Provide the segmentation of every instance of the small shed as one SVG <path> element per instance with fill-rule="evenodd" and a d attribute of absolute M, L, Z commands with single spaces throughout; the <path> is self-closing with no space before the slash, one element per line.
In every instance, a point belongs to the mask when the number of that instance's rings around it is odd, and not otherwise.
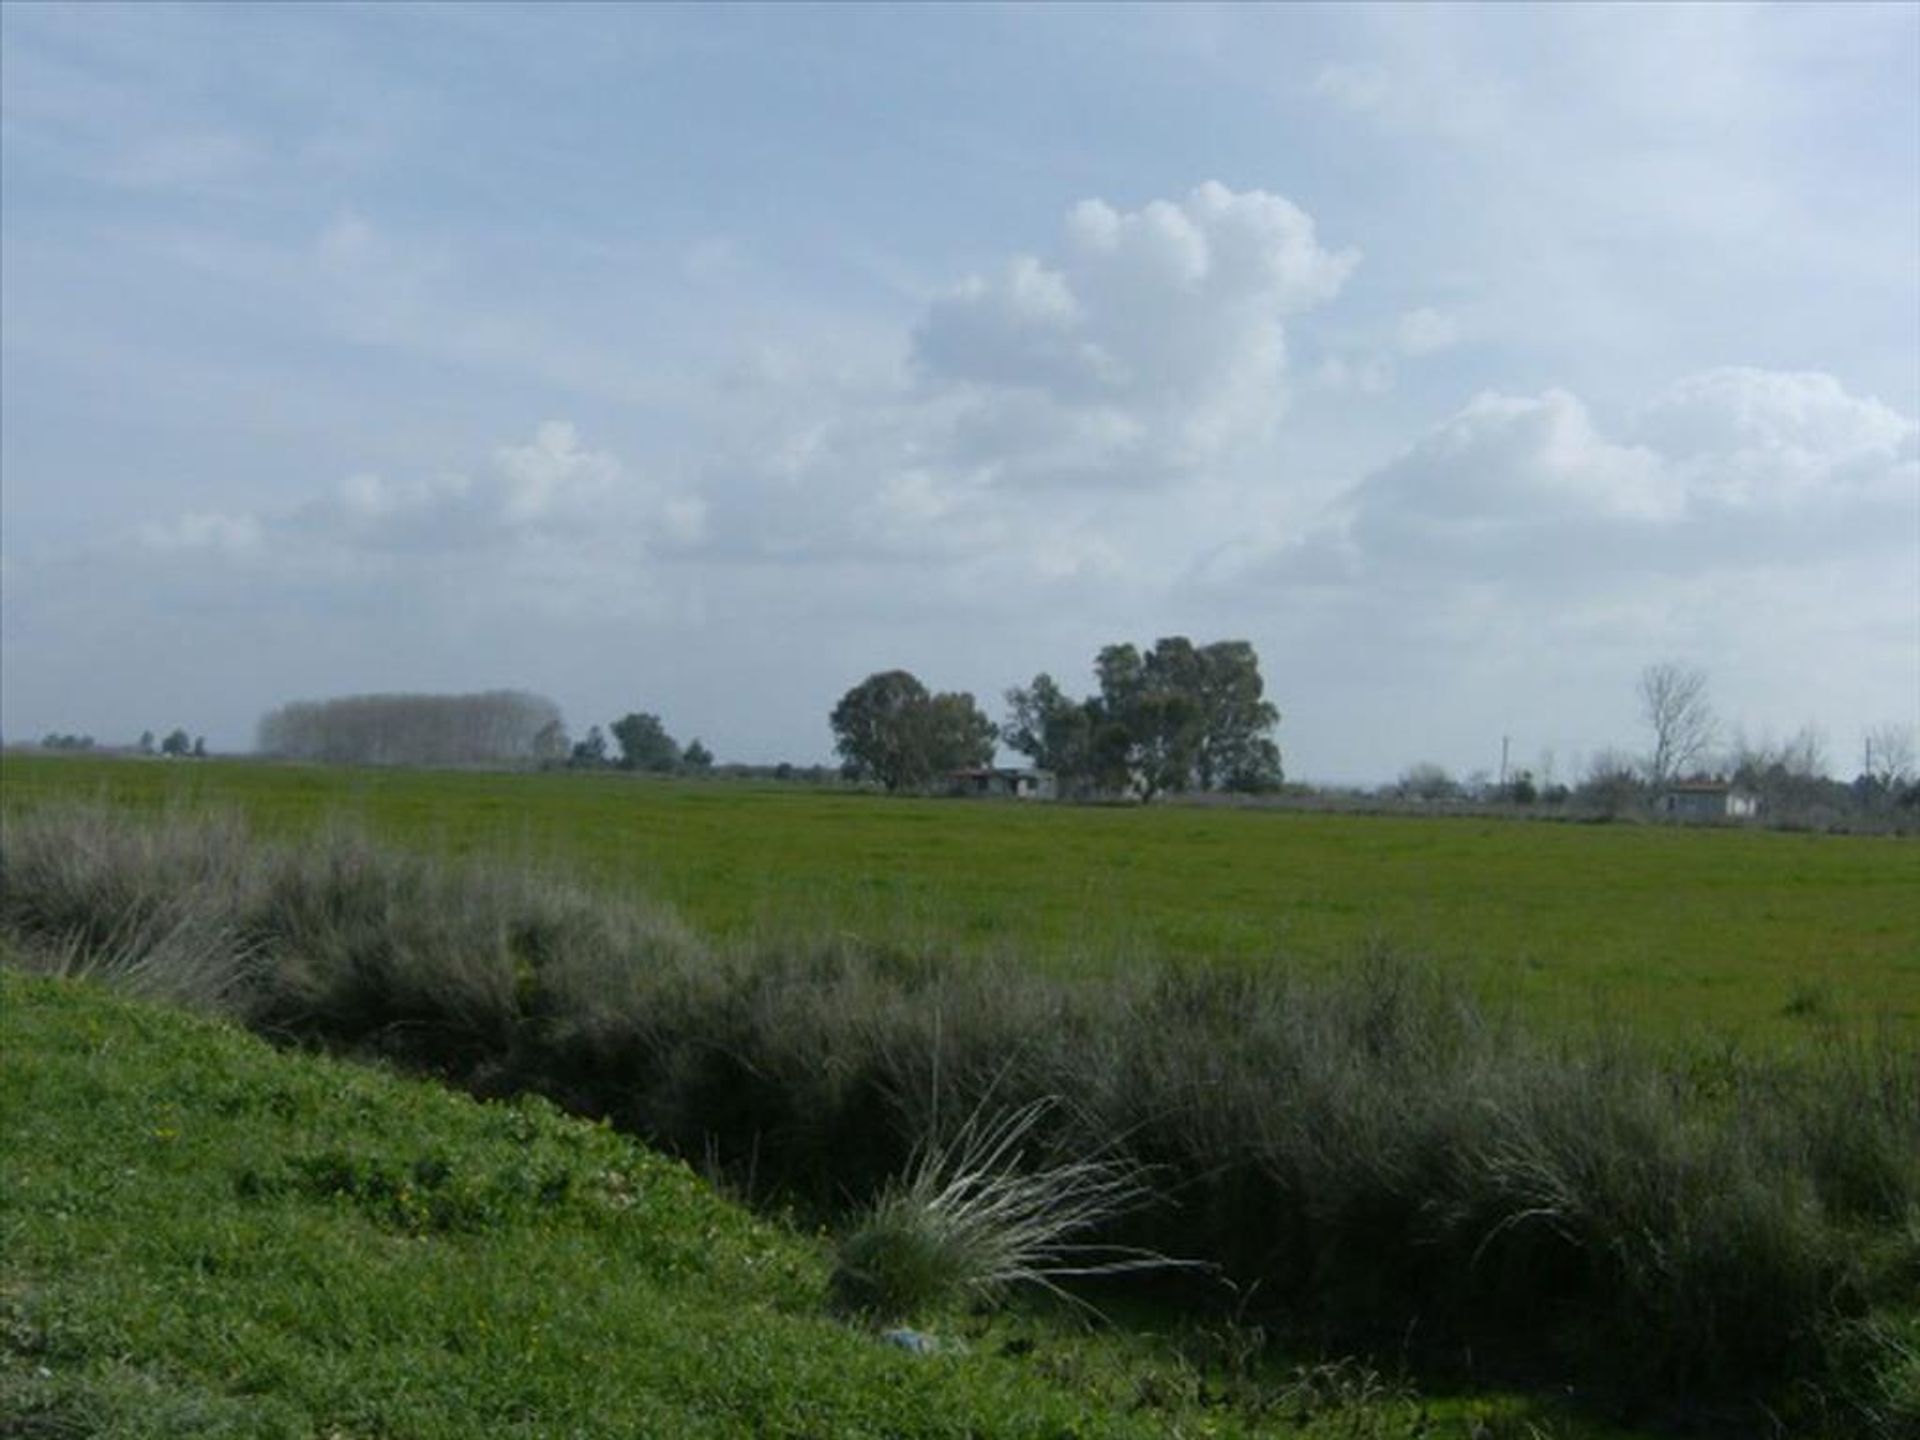
<path fill-rule="evenodd" d="M 1657 805 L 1659 814 L 1682 820 L 1711 820 L 1752 818 L 1759 813 L 1758 797 L 1727 782 L 1711 780 L 1671 782 L 1660 794 Z"/>
<path fill-rule="evenodd" d="M 948 776 L 950 793 L 963 796 L 1026 799 L 1051 799 L 1054 794 L 1054 780 L 1049 772 L 1029 768 L 1007 767 L 978 767 L 953 771 Z"/>

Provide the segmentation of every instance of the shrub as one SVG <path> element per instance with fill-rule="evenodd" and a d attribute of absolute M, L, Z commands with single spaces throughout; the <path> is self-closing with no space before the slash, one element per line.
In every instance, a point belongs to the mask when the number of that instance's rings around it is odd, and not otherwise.
<path fill-rule="evenodd" d="M 886 1321 L 966 1302 L 992 1303 L 1014 1285 L 1038 1285 L 1062 1295 L 1061 1280 L 1171 1266 L 1177 1262 L 1148 1252 L 1088 1243 L 1084 1239 L 1147 1199 L 1150 1193 L 1138 1168 L 1111 1156 L 1075 1159 L 1035 1158 L 1041 1128 L 1056 1102 L 1045 1098 L 991 1115 L 976 1109 L 948 1140 L 926 1140 L 903 1176 L 892 1182 L 840 1240 L 832 1285 L 842 1306 Z"/>

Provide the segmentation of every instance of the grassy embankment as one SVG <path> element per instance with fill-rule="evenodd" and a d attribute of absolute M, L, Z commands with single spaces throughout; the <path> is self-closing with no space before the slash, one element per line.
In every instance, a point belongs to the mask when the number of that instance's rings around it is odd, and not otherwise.
<path fill-rule="evenodd" d="M 1493 1400 L 1424 1406 L 1359 1366 L 1257 1373 L 1229 1367 L 1231 1335 L 1184 1352 L 1023 1322 L 972 1323 L 968 1352 L 912 1356 L 826 1314 L 827 1265 L 817 1245 L 744 1214 L 679 1165 L 533 1099 L 486 1105 L 364 1066 L 275 1052 L 230 1027 L 115 998 L 99 988 L 0 972 L 0 1134 L 6 1201 L 0 1237 L 0 1433 L 24 1437 L 475 1437 L 916 1437 L 1560 1434 L 1534 1405 Z"/>
<path fill-rule="evenodd" d="M 1017 966 L 818 941 L 714 948 L 668 913 L 542 883 L 524 871 L 453 870 L 339 835 L 280 851 L 234 825 L 137 827 L 121 812 L 9 817 L 1 921 L 40 960 L 226 1009 L 267 1032 L 389 1054 L 484 1089 L 539 1089 L 694 1155 L 708 1149 L 785 1194 L 821 1203 L 879 1191 L 947 1114 L 1056 1101 L 1050 1155 L 1124 1154 L 1156 1183 L 1153 1202 L 1103 1236 L 1211 1262 L 1214 1304 L 1231 1283 L 1242 1311 L 1308 1336 L 1561 1382 L 1644 1416 L 1778 1413 L 1835 1430 L 1912 1422 L 1920 1389 L 1920 1060 L 1909 1047 L 1842 1037 L 1795 1061 L 1526 1034 L 1435 972 L 1379 960 L 1341 977 L 1305 979 L 1274 967 L 1212 972 L 1134 965 L 1081 984 Z"/>
<path fill-rule="evenodd" d="M 608 891 L 662 901 L 714 939 L 837 934 L 917 948 L 1010 953 L 1059 973 L 1105 974 L 1154 957 L 1342 964 L 1370 943 L 1427 956 L 1546 1023 L 1583 1022 L 1599 1012 L 1656 1035 L 1732 1034 L 1755 1044 L 1791 1043 L 1825 1020 L 1885 1022 L 1920 1036 L 1920 845 L 1905 841 L 1732 830 L 1200 811 L 1011 806 L 873 798 L 792 787 L 663 783 L 620 776 L 397 773 L 231 763 L 195 765 L 7 756 L 4 803 L 15 809 L 50 799 L 99 796 L 136 809 L 238 807 L 267 835 L 304 834 L 341 815 L 386 840 L 444 855 L 501 857 Z"/>

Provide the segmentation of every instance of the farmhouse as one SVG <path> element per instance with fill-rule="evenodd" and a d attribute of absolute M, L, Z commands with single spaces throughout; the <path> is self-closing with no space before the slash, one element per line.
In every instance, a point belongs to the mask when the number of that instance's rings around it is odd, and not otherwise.
<path fill-rule="evenodd" d="M 1705 780 L 1671 782 L 1658 797 L 1657 809 L 1660 814 L 1683 820 L 1738 819 L 1756 816 L 1759 808 L 1758 797 L 1723 781 Z"/>
<path fill-rule="evenodd" d="M 952 771 L 948 777 L 950 793 L 961 796 L 1000 797 L 1026 799 L 1051 799 L 1055 792 L 1054 777 L 1048 772 L 1029 768 L 981 767 Z"/>

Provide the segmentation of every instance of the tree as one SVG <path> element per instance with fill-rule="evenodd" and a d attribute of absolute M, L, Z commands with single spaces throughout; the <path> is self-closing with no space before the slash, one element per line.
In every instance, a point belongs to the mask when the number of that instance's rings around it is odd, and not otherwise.
<path fill-rule="evenodd" d="M 161 754 L 171 757 L 181 757 L 189 754 L 191 747 L 191 740 L 185 729 L 175 728 L 160 743 Z"/>
<path fill-rule="evenodd" d="M 1445 768 L 1434 762 L 1420 762 L 1408 767 L 1399 778 L 1396 788 L 1401 797 L 1425 801 L 1437 801 L 1457 798 L 1460 793 L 1460 786 Z"/>
<path fill-rule="evenodd" d="M 1196 760 L 1203 744 L 1205 719 L 1197 690 L 1197 662 L 1191 643 L 1184 637 L 1168 637 L 1143 656 L 1131 643 L 1105 646 L 1096 659 L 1102 717 L 1106 720 L 1103 751 L 1110 771 L 1121 757 L 1119 741 L 1124 736 L 1124 760 L 1130 780 L 1148 802 L 1161 792 L 1189 789 Z"/>
<path fill-rule="evenodd" d="M 946 771 L 990 763 L 998 731 L 967 693 L 931 694 L 917 678 L 902 669 L 875 673 L 845 693 L 829 717 L 838 752 L 843 756 L 847 773 L 855 778 L 875 778 L 889 791 L 921 787 Z"/>
<path fill-rule="evenodd" d="M 845 693 L 829 717 L 837 748 L 852 778 L 876 778 L 890 791 L 925 782 L 927 774 L 923 756 L 919 752 L 915 717 L 926 708 L 931 697 L 922 683 L 907 671 L 897 670 L 875 673 Z"/>
<path fill-rule="evenodd" d="M 1193 652 L 1194 669 L 1190 684 L 1200 711 L 1200 737 L 1194 759 L 1195 777 L 1201 789 L 1222 789 L 1252 792 L 1276 788 L 1283 778 L 1279 750 L 1269 735 L 1280 720 L 1278 709 L 1264 698 L 1264 685 L 1255 650 L 1247 641 L 1220 641 Z"/>
<path fill-rule="evenodd" d="M 1139 792 L 1147 800 L 1163 792 L 1193 788 L 1256 791 L 1277 787 L 1282 777 L 1280 753 L 1270 734 L 1280 715 L 1266 699 L 1255 652 L 1247 641 L 1224 641 L 1197 648 L 1185 636 L 1165 637 L 1144 653 L 1132 644 L 1112 644 L 1100 650 L 1094 665 L 1100 693 L 1087 701 L 1073 701 L 1044 673 L 1028 687 L 1009 690 L 1006 743 L 1054 773 L 1065 787 Z"/>
<path fill-rule="evenodd" d="M 931 775 L 936 777 L 956 770 L 990 765 L 994 757 L 998 736 L 997 727 L 979 708 L 970 692 L 951 692 L 932 695 L 926 708 L 922 741 Z"/>
<path fill-rule="evenodd" d="M 600 726 L 592 725 L 583 740 L 573 745 L 569 758 L 569 765 L 578 768 L 600 768 L 608 764 L 608 750 L 606 736 Z"/>
<path fill-rule="evenodd" d="M 1707 693 L 1707 676 L 1702 669 L 1669 661 L 1648 666 L 1640 675 L 1639 690 L 1643 719 L 1651 733 L 1653 746 L 1646 765 L 1649 780 L 1657 787 L 1675 778 L 1700 761 L 1714 741 L 1717 725 Z"/>
<path fill-rule="evenodd" d="M 615 741 L 621 748 L 620 768 L 660 773 L 675 770 L 681 758 L 679 746 L 666 731 L 658 716 L 648 713 L 630 713 L 608 727 Z"/>
<path fill-rule="evenodd" d="M 1582 807 L 1610 817 L 1624 815 L 1640 806 L 1645 797 L 1637 766 L 1628 754 L 1608 749 L 1596 753 L 1588 763 L 1583 781 L 1572 796 Z"/>
<path fill-rule="evenodd" d="M 1269 735 L 1280 719 L 1276 708 L 1266 701 L 1256 653 L 1248 641 L 1224 641 L 1197 648 L 1184 636 L 1164 637 L 1143 655 L 1130 644 L 1107 646 L 1096 659 L 1102 722 L 1094 750 L 1111 769 L 1123 753 L 1127 776 L 1147 800 L 1164 791 L 1232 788 L 1248 790 L 1271 788 L 1281 781 L 1280 753 Z"/>
<path fill-rule="evenodd" d="M 1009 689 L 1005 696 L 1009 713 L 1001 734 L 1007 747 L 1030 758 L 1036 767 L 1050 772 L 1070 787 L 1086 778 L 1091 768 L 1094 717 L 1086 703 L 1070 698 L 1048 674 L 1042 672 L 1027 687 Z"/>
<path fill-rule="evenodd" d="M 137 741 L 139 752 L 144 755 L 150 755 L 155 752 L 156 738 L 152 730 L 144 730 Z"/>
<path fill-rule="evenodd" d="M 1897 723 L 1888 723 L 1869 730 L 1865 735 L 1862 776 L 1883 793 L 1890 794 L 1910 784 L 1914 778 L 1915 753 L 1912 732 L 1906 727 Z"/>
<path fill-rule="evenodd" d="M 710 770 L 714 763 L 714 754 L 696 737 L 686 747 L 682 757 L 682 764 L 690 771 L 702 773 Z"/>
<path fill-rule="evenodd" d="M 191 751 L 192 758 L 207 758 L 206 742 L 204 736 L 199 736 L 194 739 Z"/>

